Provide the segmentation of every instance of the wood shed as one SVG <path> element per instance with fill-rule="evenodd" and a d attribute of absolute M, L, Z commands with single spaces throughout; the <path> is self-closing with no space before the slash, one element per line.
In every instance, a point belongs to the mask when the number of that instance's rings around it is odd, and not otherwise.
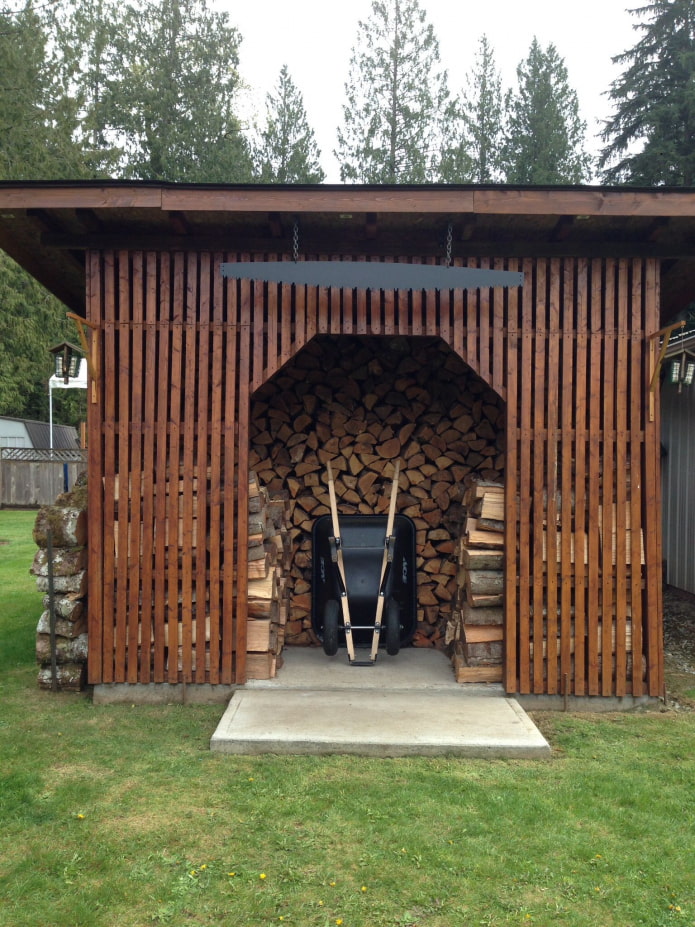
<path fill-rule="evenodd" d="M 285 510 L 324 491 L 323 466 L 330 459 L 344 475 L 341 504 L 356 505 L 378 486 L 355 487 L 369 461 L 425 456 L 417 476 L 401 485 L 416 518 L 438 517 L 432 499 L 454 504 L 453 490 L 472 471 L 503 485 L 501 679 L 509 693 L 620 696 L 663 694 L 659 382 L 659 350 L 663 325 L 691 301 L 694 279 L 695 192 L 591 187 L 280 187 L 113 183 L 0 184 L 0 245 L 90 325 L 92 382 L 88 395 L 89 503 L 89 682 L 240 685 L 257 672 L 257 628 L 249 582 L 258 568 L 249 547 L 249 525 L 269 515 L 273 491 Z M 518 285 L 440 288 L 270 282 L 222 274 L 222 264 L 252 261 L 367 263 L 482 269 L 523 275 Z M 307 597 L 306 581 L 278 567 L 305 552 L 306 524 L 272 527 L 261 540 L 279 539 L 262 578 L 280 587 L 281 606 L 292 621 L 293 595 Z M 440 519 L 436 561 L 460 565 Z M 484 425 L 481 445 L 466 449 L 464 417 Z M 450 566 L 432 588 L 443 590 L 421 608 L 445 607 Z M 422 448 L 407 450 L 414 432 L 427 426 Z M 419 553 L 431 542 L 423 526 Z"/>

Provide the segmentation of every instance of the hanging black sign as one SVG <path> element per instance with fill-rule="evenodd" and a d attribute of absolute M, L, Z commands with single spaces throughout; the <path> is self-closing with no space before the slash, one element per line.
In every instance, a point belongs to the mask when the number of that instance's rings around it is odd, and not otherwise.
<path fill-rule="evenodd" d="M 522 286 L 524 274 L 520 272 L 460 267 L 397 263 L 333 261 L 316 261 L 288 262 L 250 262 L 222 263 L 221 270 L 223 277 L 280 283 L 327 287 L 343 287 L 376 290 L 443 290 Z"/>

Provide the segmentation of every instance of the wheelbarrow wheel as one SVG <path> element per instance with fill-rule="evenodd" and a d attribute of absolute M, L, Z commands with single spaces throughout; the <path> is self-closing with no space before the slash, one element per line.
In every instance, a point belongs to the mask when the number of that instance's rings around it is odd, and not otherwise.
<path fill-rule="evenodd" d="M 398 603 L 394 600 L 390 600 L 387 604 L 385 625 L 387 654 L 391 656 L 397 655 L 400 649 L 400 615 Z"/>
<path fill-rule="evenodd" d="M 323 622 L 323 648 L 326 655 L 331 656 L 336 655 L 338 647 L 339 603 L 335 600 L 331 599 L 325 603 Z"/>

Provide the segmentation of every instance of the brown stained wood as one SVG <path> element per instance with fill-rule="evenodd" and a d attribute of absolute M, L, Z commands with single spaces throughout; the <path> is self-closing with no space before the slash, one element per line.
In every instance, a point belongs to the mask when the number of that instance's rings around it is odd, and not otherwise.
<path fill-rule="evenodd" d="M 290 347 L 288 358 L 299 351 L 304 346 L 308 340 L 306 328 L 307 320 L 307 286 L 295 286 L 295 306 L 294 339 Z M 287 294 L 283 287 L 283 312 L 289 312 L 291 306 L 292 296 L 291 288 Z"/>
<path fill-rule="evenodd" d="M 102 480 L 104 473 L 104 464 L 102 430 L 104 419 L 104 390 L 102 385 L 98 391 L 98 402 L 87 402 L 88 471 L 92 476 L 88 482 L 88 629 L 88 684 L 100 683 L 103 678 L 103 651 L 104 617 L 103 602 L 104 576 L 103 572 L 104 554 L 102 544 L 104 535 L 103 526 L 104 513 L 103 509 Z M 103 326 L 104 310 L 101 299 L 101 292 L 103 277 L 100 256 L 96 251 L 90 251 L 87 255 L 87 272 L 86 319 L 99 326 L 100 371 L 104 369 L 104 347 Z"/>
<path fill-rule="evenodd" d="M 183 408 L 181 425 L 182 435 L 182 445 L 179 458 L 182 462 L 183 490 L 179 512 L 182 598 L 181 609 L 182 642 L 181 681 L 188 683 L 193 681 L 193 645 L 192 632 L 193 610 L 193 560 L 198 543 L 204 543 L 198 532 L 193 536 L 193 493 L 194 447 L 196 428 L 196 382 L 198 375 L 196 359 L 196 343 L 197 339 L 195 322 L 198 293 L 197 268 L 197 254 L 189 252 L 182 270 L 184 291 L 184 353 L 182 361 L 183 393 Z"/>
<path fill-rule="evenodd" d="M 533 263 L 525 260 L 523 269 L 524 275 L 521 311 L 521 366 L 518 373 L 519 379 L 520 432 L 516 438 L 519 442 L 519 471 L 518 488 L 520 504 L 519 512 L 518 557 L 518 606 L 519 690 L 523 693 L 532 693 L 530 651 L 532 594 L 533 586 L 531 569 L 532 539 L 531 511 L 532 507 L 532 395 L 530 378 L 521 379 L 523 371 L 532 371 L 533 353 L 534 306 L 533 301 Z M 508 622 L 513 620 L 509 615 Z"/>
<path fill-rule="evenodd" d="M 118 321 L 117 326 L 117 367 L 119 375 L 116 387 L 118 414 L 117 459 L 119 478 L 129 473 L 130 375 L 130 289 L 129 254 L 121 250 L 117 256 Z M 130 539 L 128 518 L 120 518 L 117 524 L 116 544 L 117 548 L 116 583 L 114 681 L 120 683 L 127 682 L 127 669 L 126 665 L 128 621 L 127 608 L 128 602 L 129 554 Z"/>
<path fill-rule="evenodd" d="M 574 534 L 577 487 L 572 475 L 573 462 L 579 453 L 578 442 L 573 444 L 571 437 L 573 428 L 576 434 L 578 426 L 573 417 L 574 410 L 577 406 L 577 382 L 574 361 L 575 341 L 573 329 L 573 317 L 577 311 L 574 278 L 576 261 L 565 260 L 562 270 L 563 298 L 559 323 L 562 331 L 561 352 L 561 372 L 559 380 L 563 385 L 561 394 L 559 444 L 561 497 L 559 514 L 560 528 L 559 625 L 557 631 L 559 638 L 559 675 L 557 692 L 570 694 L 564 680 L 571 675 L 572 603 L 573 573 L 579 560 L 584 562 L 586 545 L 584 533 Z M 548 639 L 552 636 L 553 628 L 548 626 Z M 574 549 L 580 552 L 582 556 L 573 556 Z M 571 503 L 574 496 L 575 506 Z"/>
<path fill-rule="evenodd" d="M 157 528 L 155 535 L 154 560 L 153 645 L 153 682 L 160 683 L 166 681 L 165 647 L 164 632 L 167 616 L 167 555 L 165 531 L 168 517 L 166 493 L 161 491 L 161 481 L 165 479 L 170 460 L 169 429 L 169 381 L 168 377 L 172 330 L 170 323 L 170 259 L 168 255 L 161 255 L 160 260 L 161 279 L 158 296 L 159 319 L 160 323 L 157 329 L 158 350 L 157 385 L 155 400 L 156 458 L 155 486 L 156 490 L 155 505 L 155 516 Z"/>
<path fill-rule="evenodd" d="M 437 307 L 438 293 L 434 290 L 427 290 L 425 297 L 425 331 L 428 336 L 434 336 L 439 335 L 439 329 Z M 433 257 L 427 260 L 427 264 L 434 265 L 438 263 Z"/>
<path fill-rule="evenodd" d="M 491 333 L 490 316 L 491 304 L 489 288 L 482 288 L 477 291 L 480 333 L 478 363 L 477 368 L 482 379 L 487 382 L 491 382 L 490 345 L 490 337 Z M 480 269 L 490 269 L 490 259 L 484 258 L 479 263 Z"/>
<path fill-rule="evenodd" d="M 227 287 L 227 322 L 225 346 L 223 357 L 223 375 L 225 380 L 224 429 L 224 445 L 223 524 L 231 529 L 224 532 L 221 638 L 222 642 L 220 657 L 220 683 L 229 684 L 234 683 L 234 644 L 235 610 L 234 583 L 236 570 L 234 525 L 237 514 L 235 484 L 238 480 L 236 451 L 237 447 L 236 425 L 237 417 L 237 385 L 239 365 L 241 360 L 241 338 L 243 332 L 248 371 L 248 355 L 250 348 L 247 334 L 251 319 L 251 303 L 250 284 L 242 281 L 238 287 Z"/>
<path fill-rule="evenodd" d="M 622 372 L 627 371 L 629 327 L 630 323 L 628 296 L 628 262 L 622 259 L 617 267 L 617 308 L 616 399 L 615 420 L 616 428 L 615 461 L 616 480 L 615 485 L 616 539 L 615 586 L 615 617 L 616 637 L 614 695 L 623 696 L 628 693 L 627 668 L 627 656 L 625 647 L 626 633 L 628 573 L 632 568 L 638 569 L 639 561 L 630 567 L 629 553 L 626 549 L 626 532 L 622 527 L 629 524 L 627 505 L 627 463 L 628 459 L 627 444 L 627 378 Z"/>
<path fill-rule="evenodd" d="M 155 537 L 155 453 L 156 397 L 157 320 L 157 255 L 149 251 L 144 257 L 145 267 L 144 315 L 146 324 L 144 348 L 144 394 L 142 420 L 144 425 L 142 471 L 142 567 L 140 601 L 154 604 L 155 594 L 153 569 Z M 152 637 L 153 608 L 140 608 L 140 634 L 142 639 L 149 641 Z M 145 685 L 151 681 L 151 659 L 140 659 L 139 681 Z"/>
<path fill-rule="evenodd" d="M 249 328 L 244 325 L 244 301 L 242 296 L 242 320 L 239 353 L 240 358 L 239 371 L 237 418 L 238 424 L 238 464 L 236 476 L 237 482 L 236 492 L 237 548 L 236 574 L 237 580 L 234 638 L 235 659 L 234 666 L 234 683 L 241 684 L 246 683 L 246 634 L 248 614 L 248 549 L 247 545 L 248 529 L 249 442 L 250 401 L 252 389 L 248 359 L 252 340 L 262 340 L 263 332 L 254 331 L 253 338 Z"/>
<path fill-rule="evenodd" d="M 223 256 L 218 253 L 213 256 L 212 267 L 212 320 L 209 399 L 210 407 L 210 452 L 209 515 L 208 538 L 210 567 L 209 576 L 210 656 L 209 682 L 217 685 L 220 679 L 221 595 L 221 568 L 223 555 L 221 539 L 223 500 L 222 472 L 225 424 L 223 419 L 224 373 L 226 366 L 224 361 L 225 341 L 223 330 L 223 279 L 219 269 Z"/>
<path fill-rule="evenodd" d="M 324 287 L 317 287 L 318 297 L 317 328 L 318 334 L 326 334 L 329 330 L 330 315 L 329 292 L 328 288 Z"/>
<path fill-rule="evenodd" d="M 424 331 L 423 318 L 423 296 L 422 291 L 413 291 L 410 296 L 412 311 L 412 315 L 411 332 L 413 336 L 418 336 L 422 335 Z M 416 264 L 421 262 L 419 259 L 413 259 L 412 263 Z"/>
<path fill-rule="evenodd" d="M 577 262 L 577 274 L 575 298 L 576 312 L 576 355 L 574 376 L 575 432 L 575 471 L 574 488 L 575 494 L 574 517 L 575 538 L 586 538 L 587 478 L 587 458 L 588 446 L 586 424 L 587 396 L 587 357 L 588 327 L 587 304 L 588 296 L 587 261 L 582 259 Z M 574 575 L 575 579 L 574 590 L 575 605 L 574 632 L 576 637 L 584 639 L 586 632 L 586 591 L 585 586 L 586 566 L 582 557 L 575 558 Z M 579 652 L 575 651 L 574 659 L 575 677 L 573 692 L 577 695 L 586 695 L 585 660 L 585 650 L 581 647 Z M 563 648 L 564 660 L 562 670 L 567 673 L 566 642 Z"/>
<path fill-rule="evenodd" d="M 279 287 L 279 310 L 280 333 L 280 347 L 279 366 L 283 366 L 288 361 L 292 355 L 292 289 L 291 285 L 284 284 Z M 303 289 L 298 286 L 298 290 Z"/>
<path fill-rule="evenodd" d="M 342 289 L 338 287 L 331 287 L 328 292 L 329 332 L 334 335 L 341 334 L 342 330 L 344 312 L 342 302 Z M 329 259 L 338 263 L 341 259 L 340 255 L 335 254 Z"/>
<path fill-rule="evenodd" d="M 602 632 L 601 695 L 610 695 L 613 687 L 613 669 L 611 656 L 610 637 L 612 622 L 607 619 L 614 616 L 613 608 L 608 612 L 607 603 L 612 602 L 614 577 L 612 558 L 612 527 L 613 497 L 616 478 L 615 442 L 616 438 L 615 409 L 615 356 L 617 315 L 615 301 L 616 261 L 606 260 L 605 265 L 604 297 L 603 302 L 604 346 L 602 362 L 603 382 L 602 413 L 603 419 L 602 470 L 602 493 L 603 515 L 602 521 L 603 539 L 601 554 L 602 586 Z"/>
<path fill-rule="evenodd" d="M 278 298 L 279 284 L 268 282 L 265 298 L 266 334 L 266 348 L 264 362 L 263 383 L 278 370 L 279 334 L 279 305 Z M 277 261 L 277 255 L 268 253 L 268 261 Z"/>
<path fill-rule="evenodd" d="M 453 294 L 452 317 L 453 337 L 450 343 L 454 350 L 464 361 L 468 363 L 468 359 L 466 331 L 466 323 L 464 313 L 465 309 L 464 300 L 464 291 L 460 289 L 456 289 Z M 458 258 L 454 260 L 454 266 L 458 267 L 463 266 L 462 260 Z"/>
<path fill-rule="evenodd" d="M 644 510 L 648 515 L 645 520 L 646 593 L 645 597 L 646 625 L 645 653 L 647 660 L 647 683 L 649 694 L 663 694 L 663 648 L 661 570 L 661 547 L 659 526 L 661 522 L 661 501 L 659 480 L 660 468 L 660 423 L 659 404 L 655 403 L 656 408 L 653 422 L 646 416 L 644 428 L 645 437 L 644 460 Z M 645 331 L 650 333 L 658 330 L 659 278 L 657 263 L 652 260 L 646 263 L 644 295 Z M 649 378 L 649 372 L 643 369 L 643 379 L 645 394 Z"/>
<path fill-rule="evenodd" d="M 393 335 L 396 330 L 395 315 L 395 294 L 393 290 L 386 290 L 383 295 L 384 317 L 384 335 Z M 385 263 L 393 263 L 393 258 L 387 258 Z"/>
<path fill-rule="evenodd" d="M 193 635 L 196 659 L 195 679 L 199 684 L 206 681 L 205 661 L 206 643 L 205 628 L 210 616 L 209 599 L 209 579 L 206 567 L 206 559 L 201 553 L 209 543 L 208 507 L 209 499 L 208 486 L 202 476 L 212 462 L 208 457 L 210 418 L 209 398 L 210 362 L 210 329 L 211 257 L 208 253 L 199 255 L 199 281 L 197 314 L 199 323 L 197 370 L 197 405 L 196 410 L 197 428 L 196 432 L 197 450 L 195 457 L 198 475 L 195 491 L 194 500 L 198 524 L 198 537 L 195 564 L 195 575 L 193 579 L 196 593 L 196 602 L 193 623 L 198 632 Z"/>
<path fill-rule="evenodd" d="M 634 261 L 632 268 L 631 316 L 630 329 L 632 336 L 630 341 L 629 364 L 630 403 L 629 416 L 630 451 L 630 517 L 632 529 L 631 536 L 631 564 L 640 563 L 640 538 L 643 534 L 641 495 L 636 488 L 642 485 L 643 460 L 642 399 L 643 380 L 642 373 L 645 363 L 643 334 L 644 330 L 642 273 L 644 268 L 642 261 Z M 643 643 L 642 625 L 643 605 L 641 570 L 632 568 L 630 584 L 633 636 L 633 654 L 641 655 Z M 631 693 L 637 697 L 643 695 L 643 681 L 641 673 L 633 673 Z"/>
<path fill-rule="evenodd" d="M 506 375 L 510 368 L 509 364 L 505 361 L 505 347 L 504 343 L 505 327 L 504 311 L 505 295 L 510 299 L 517 288 L 511 288 L 505 293 L 503 288 L 497 287 L 492 290 L 492 375 L 490 381 L 494 390 L 506 400 Z M 497 258 L 492 263 L 493 270 L 500 271 L 506 269 L 504 260 Z"/>
<path fill-rule="evenodd" d="M 131 394 L 130 421 L 134 424 L 141 424 L 143 415 L 143 325 L 144 317 L 143 294 L 143 253 L 137 253 L 132 256 L 132 303 L 131 307 L 132 329 Z M 132 476 L 132 490 L 129 519 L 131 539 L 140 539 L 143 547 L 145 533 L 149 528 L 143 520 L 142 503 L 142 434 L 133 434 L 131 441 L 130 472 Z M 129 565 L 129 581 L 127 615 L 128 633 L 128 650 L 130 654 L 137 652 L 140 629 L 141 572 L 144 556 L 143 548 L 137 545 Z M 126 677 L 129 683 L 139 682 L 138 661 L 128 659 Z M 151 564 L 151 553 L 148 560 Z"/>
<path fill-rule="evenodd" d="M 601 509 L 601 409 L 603 337 L 601 333 L 601 317 L 602 266 L 600 261 L 592 261 L 590 265 L 590 288 L 591 308 L 590 312 L 589 361 L 590 366 L 588 396 L 589 452 L 587 512 L 588 555 L 587 640 L 588 695 L 598 695 L 600 691 L 599 679 L 598 640 L 600 624 L 600 525 L 599 520 Z"/>
<path fill-rule="evenodd" d="M 561 462 L 558 445 L 559 403 L 560 383 L 570 383 L 561 377 L 560 368 L 560 282 L 561 264 L 556 258 L 549 262 L 549 298 L 548 307 L 546 420 L 547 424 L 545 493 L 546 497 L 547 551 L 559 549 L 557 502 Z M 546 566 L 546 605 L 548 618 L 545 631 L 548 644 L 546 674 L 546 686 L 549 694 L 558 694 L 557 662 L 558 604 L 558 558 L 548 556 Z M 572 568 L 570 558 L 561 565 L 560 576 L 563 568 L 568 571 Z"/>
<path fill-rule="evenodd" d="M 508 336 L 506 362 L 503 369 L 507 371 L 506 384 L 507 415 L 506 420 L 505 494 L 504 499 L 505 510 L 504 571 L 505 575 L 504 608 L 504 637 L 505 641 L 504 680 L 506 691 L 511 693 L 517 689 L 519 648 L 517 627 L 518 599 L 518 566 L 517 559 L 519 520 L 519 500 L 520 493 L 519 476 L 520 456 L 519 437 L 519 410 L 520 392 L 519 373 L 521 369 L 520 343 L 518 334 L 519 322 L 518 288 L 513 288 L 508 295 Z M 510 261 L 508 270 L 516 270 L 518 262 Z M 495 326 L 500 306 L 496 300 L 495 305 Z M 495 346 L 495 360 L 501 347 Z M 498 371 L 497 383 L 504 374 Z"/>
<path fill-rule="evenodd" d="M 169 444 L 168 467 L 179 470 L 181 459 L 181 411 L 182 397 L 185 306 L 184 298 L 184 254 L 176 253 L 173 257 L 172 280 L 169 311 L 172 322 L 172 335 L 168 392 L 169 406 L 167 414 L 169 421 Z M 179 558 L 178 545 L 170 543 L 167 548 L 167 621 L 171 627 L 180 621 L 178 597 L 174 592 L 179 587 Z M 171 492 L 168 502 L 167 511 L 167 527 L 169 538 L 178 536 L 179 512 L 179 497 Z M 177 660 L 169 659 L 167 663 L 167 681 L 173 684 L 179 681 Z"/>
<path fill-rule="evenodd" d="M 546 507 L 547 497 L 545 490 L 545 445 L 547 438 L 545 424 L 546 394 L 547 384 L 545 374 L 545 366 L 547 346 L 546 301 L 547 262 L 541 259 L 536 265 L 535 336 L 534 340 L 533 411 L 532 485 L 533 503 L 533 641 L 542 641 L 544 632 L 542 620 L 544 593 L 543 575 L 544 523 L 547 519 Z M 542 692 L 544 688 L 545 668 L 541 650 L 536 647 L 533 657 L 532 683 L 534 692 Z"/>
<path fill-rule="evenodd" d="M 259 388 L 264 380 L 264 362 L 265 298 L 263 283 L 257 281 L 248 285 L 252 288 L 253 311 L 252 322 L 254 336 L 250 341 L 253 353 L 251 369 L 251 386 L 252 390 Z"/>

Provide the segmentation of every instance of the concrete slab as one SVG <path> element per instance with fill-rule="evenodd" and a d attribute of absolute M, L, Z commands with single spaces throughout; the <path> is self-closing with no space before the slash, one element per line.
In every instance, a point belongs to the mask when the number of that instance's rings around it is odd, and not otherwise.
<path fill-rule="evenodd" d="M 344 654 L 328 659 L 319 651 L 285 651 L 286 663 L 275 680 L 253 682 L 235 692 L 210 742 L 211 751 L 233 754 L 352 754 L 382 756 L 433 755 L 445 754 L 474 757 L 548 758 L 551 748 L 517 701 L 506 697 L 499 686 L 462 686 L 455 683 L 447 658 L 437 652 L 408 649 L 392 659 L 380 657 L 374 667 L 349 667 Z"/>

